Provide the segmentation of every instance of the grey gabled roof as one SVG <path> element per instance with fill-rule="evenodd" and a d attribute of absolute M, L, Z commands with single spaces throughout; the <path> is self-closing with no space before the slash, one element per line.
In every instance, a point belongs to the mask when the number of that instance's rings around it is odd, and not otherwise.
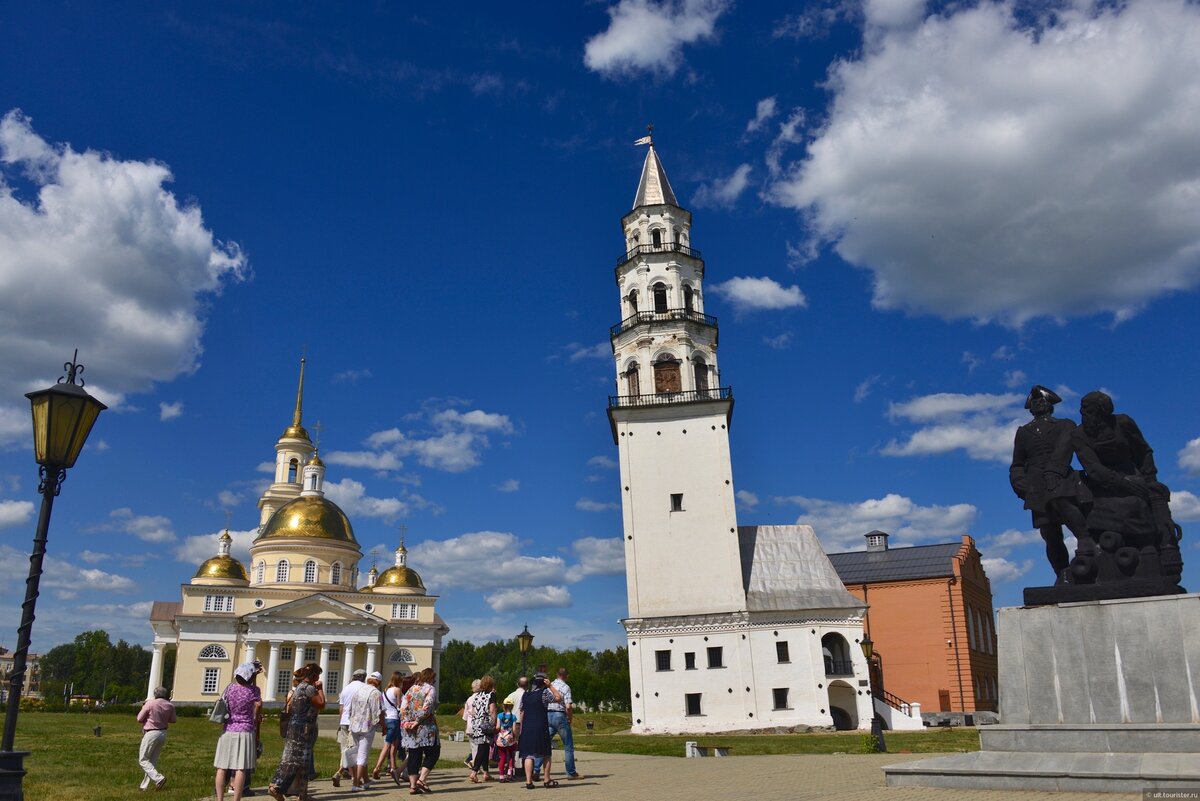
<path fill-rule="evenodd" d="M 843 582 L 847 585 L 891 581 L 953 576 L 952 561 L 963 546 L 961 542 L 898 548 L 876 551 L 859 551 L 828 555 L 829 559 Z"/>
<path fill-rule="evenodd" d="M 637 191 L 633 205 L 634 210 L 640 206 L 669 204 L 678 207 L 678 203 L 654 147 L 651 145 L 648 149 Z"/>
<path fill-rule="evenodd" d="M 738 526 L 740 558 L 748 610 L 752 612 L 845 609 L 863 609 L 865 604 L 847 591 L 820 545 L 811 525 L 763 525 L 759 526 Z"/>

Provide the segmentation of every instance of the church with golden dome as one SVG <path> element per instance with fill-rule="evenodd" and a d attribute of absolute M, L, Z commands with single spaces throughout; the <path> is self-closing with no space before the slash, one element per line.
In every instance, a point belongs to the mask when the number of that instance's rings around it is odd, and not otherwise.
<path fill-rule="evenodd" d="M 429 666 L 438 672 L 443 640 L 449 629 L 435 610 L 436 596 L 429 595 L 418 573 L 408 565 L 403 539 L 395 552 L 395 564 L 380 573 L 372 566 L 361 587 L 358 566 L 363 555 L 347 514 L 324 494 L 325 466 L 301 421 L 305 365 L 302 358 L 293 420 L 276 443 L 274 480 L 259 499 L 260 521 L 247 566 L 231 555 L 232 539 L 227 531 L 217 538 L 215 555 L 201 564 L 190 582 L 182 586 L 182 601 L 154 602 L 150 617 L 154 638 L 147 698 L 162 684 L 166 650 L 176 650 L 172 698 L 179 703 L 212 704 L 231 680 L 237 664 L 256 659 L 265 665 L 263 701 L 281 703 L 291 685 L 292 671 L 310 661 L 322 665 L 327 693 L 339 691 L 357 669 L 408 674 Z"/>

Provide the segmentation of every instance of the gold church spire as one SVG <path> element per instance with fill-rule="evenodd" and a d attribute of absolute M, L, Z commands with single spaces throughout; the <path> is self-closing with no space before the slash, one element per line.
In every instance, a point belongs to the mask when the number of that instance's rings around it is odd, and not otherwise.
<path fill-rule="evenodd" d="M 302 404 L 304 384 L 304 377 L 306 358 L 302 357 L 300 361 L 300 373 L 295 406 L 292 423 L 284 432 L 283 437 L 309 440 L 308 434 L 301 424 L 302 416 Z"/>

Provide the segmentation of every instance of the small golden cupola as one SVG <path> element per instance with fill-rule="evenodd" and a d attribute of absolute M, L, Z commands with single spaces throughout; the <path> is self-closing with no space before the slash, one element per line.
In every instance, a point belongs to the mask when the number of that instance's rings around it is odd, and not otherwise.
<path fill-rule="evenodd" d="M 383 572 L 373 584 L 371 591 L 375 593 L 406 595 L 425 595 L 425 587 L 418 573 L 406 565 L 407 551 L 403 539 L 395 552 L 396 556 L 395 565 Z"/>
<path fill-rule="evenodd" d="M 191 583 L 195 585 L 228 586 L 248 586 L 249 582 L 248 575 L 244 566 L 236 559 L 231 556 L 232 538 L 227 529 L 219 536 L 217 555 L 205 561 L 200 567 Z"/>

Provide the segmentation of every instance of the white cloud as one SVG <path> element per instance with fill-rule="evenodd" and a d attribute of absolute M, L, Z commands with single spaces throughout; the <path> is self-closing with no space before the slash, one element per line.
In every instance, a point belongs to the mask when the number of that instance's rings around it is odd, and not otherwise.
<path fill-rule="evenodd" d="M 1177 453 L 1179 467 L 1184 470 L 1193 475 L 1200 475 L 1200 437 L 1189 441 L 1184 448 Z"/>
<path fill-rule="evenodd" d="M 189 536 L 184 538 L 174 552 L 177 561 L 198 565 L 217 555 L 218 539 L 225 529 L 221 530 L 206 534 Z M 259 533 L 257 527 L 246 530 L 229 530 L 230 535 L 233 541 L 231 545 L 231 555 L 243 563 L 249 572 L 250 566 L 250 558 L 249 547 Z"/>
<path fill-rule="evenodd" d="M 0 529 L 26 523 L 32 518 L 34 510 L 34 504 L 28 501 L 18 501 L 6 500 L 0 502 Z"/>
<path fill-rule="evenodd" d="M 745 490 L 738 490 L 735 495 L 738 508 L 749 511 L 753 510 L 759 505 L 760 501 L 759 497 L 755 493 Z"/>
<path fill-rule="evenodd" d="M 403 463 L 394 453 L 388 452 L 364 451 L 334 451 L 322 456 L 322 460 L 330 464 L 355 468 L 365 468 L 375 470 L 392 471 L 402 469 Z"/>
<path fill-rule="evenodd" d="M 582 497 L 575 503 L 575 508 L 583 511 L 594 512 L 602 512 L 615 510 L 621 507 L 615 502 L 602 502 L 586 497 Z"/>
<path fill-rule="evenodd" d="M 986 544 L 980 549 L 990 555 L 1007 556 L 1012 550 L 1043 541 L 1038 530 L 1023 530 L 1009 529 L 1001 533 L 987 538 Z"/>
<path fill-rule="evenodd" d="M 802 291 L 796 286 L 784 287 L 770 277 L 736 277 L 710 287 L 712 292 L 730 302 L 737 313 L 762 310 L 775 310 L 807 306 L 807 300 Z"/>
<path fill-rule="evenodd" d="M 112 555 L 104 553 L 85 550 L 79 553 L 79 558 L 90 564 L 95 564 L 110 559 Z"/>
<path fill-rule="evenodd" d="M 917 28 L 881 31 L 856 58 L 835 62 L 828 79 L 834 96 L 827 118 L 803 158 L 770 193 L 775 202 L 801 210 L 817 245 L 832 245 L 845 261 L 874 272 L 874 306 L 1018 326 L 1035 317 L 1066 317 L 1108 312 L 1123 320 L 1157 297 L 1200 284 L 1200 165 L 1195 158 L 1195 133 L 1200 124 L 1200 5 L 1182 0 L 1130 3 L 1065 2 L 1034 19 L 1013 1 L 963 5 L 925 19 Z M 900 3 L 895 17 L 915 14 L 916 4 Z"/>
<path fill-rule="evenodd" d="M 458 426 L 502 433 L 511 433 L 513 429 L 509 418 L 504 415 L 475 410 L 463 414 L 450 408 L 434 415 L 432 421 L 440 426 Z"/>
<path fill-rule="evenodd" d="M 1001 345 L 992 354 L 991 359 L 999 361 L 1010 361 L 1015 359 L 1015 354 L 1012 348 L 1007 345 Z"/>
<path fill-rule="evenodd" d="M 978 367 L 983 364 L 983 360 L 970 351 L 964 351 L 961 359 L 961 363 L 965 364 L 968 370 L 968 374 L 973 374 Z"/>
<path fill-rule="evenodd" d="M 872 375 L 860 382 L 856 387 L 853 397 L 855 403 L 861 403 L 869 396 L 872 389 L 881 379 L 880 375 Z"/>
<path fill-rule="evenodd" d="M 325 482 L 324 487 L 325 494 L 335 503 L 352 519 L 358 516 L 391 520 L 408 515 L 411 510 L 410 503 L 395 497 L 385 498 L 367 496 L 365 487 L 362 483 L 350 478 L 345 478 L 338 482 Z"/>
<path fill-rule="evenodd" d="M 952 540 L 965 534 L 977 515 L 976 506 L 964 504 L 921 506 L 907 497 L 890 493 L 882 498 L 849 503 L 796 496 L 776 499 L 783 502 L 797 504 L 805 509 L 795 523 L 811 525 L 828 552 L 865 549 L 865 536 L 869 531 L 878 529 L 889 533 L 895 543 L 905 542 L 916 544 Z"/>
<path fill-rule="evenodd" d="M 175 403 L 160 403 L 160 421 L 167 421 L 175 419 L 183 415 L 184 402 L 177 402 Z"/>
<path fill-rule="evenodd" d="M 759 100 L 756 106 L 756 110 L 755 117 L 747 123 L 746 130 L 747 133 L 752 133 L 761 129 L 777 112 L 777 99 L 773 96 Z"/>
<path fill-rule="evenodd" d="M 889 456 L 927 456 L 962 450 L 972 459 L 1007 463 L 1011 459 L 1013 438 L 1017 427 L 1024 422 L 1023 396 L 1016 394 L 975 394 L 937 393 L 889 405 L 889 416 L 893 421 L 902 420 L 921 426 L 901 441 L 891 440 L 879 452 Z"/>
<path fill-rule="evenodd" d="M 778 335 L 774 336 L 768 336 L 763 338 L 763 342 L 769 347 L 775 350 L 783 350 L 789 348 L 794 338 L 793 332 L 785 331 Z"/>
<path fill-rule="evenodd" d="M 427 540 L 410 546 L 409 564 L 420 572 L 428 587 L 458 587 L 484 592 L 504 588 L 538 586 L 563 582 L 568 568 L 560 556 L 527 556 L 520 553 L 521 543 L 515 535 L 505 532 L 483 531 L 469 533 L 445 540 Z"/>
<path fill-rule="evenodd" d="M 624 544 L 620 537 L 605 538 L 585 537 L 577 540 L 571 545 L 578 562 L 567 571 L 567 581 L 576 582 L 588 576 L 599 575 L 619 575 L 625 573 Z"/>
<path fill-rule="evenodd" d="M 584 345 L 575 341 L 565 346 L 568 361 L 572 363 L 590 359 L 610 359 L 612 355 L 612 345 L 608 342 L 601 342 L 590 345 Z"/>
<path fill-rule="evenodd" d="M 698 208 L 732 208 L 742 193 L 749 185 L 749 178 L 752 168 L 750 164 L 742 163 L 728 177 L 715 179 L 698 187 L 692 198 L 693 205 Z"/>
<path fill-rule="evenodd" d="M 1034 567 L 1035 561 L 1031 559 L 1027 559 L 1020 562 L 1014 562 L 1002 557 L 994 557 L 990 558 L 981 558 L 982 565 L 990 581 L 994 585 L 1015 580 L 1025 575 Z"/>
<path fill-rule="evenodd" d="M 495 487 L 499 492 L 508 493 L 516 492 L 520 490 L 520 481 L 516 479 L 508 479 Z"/>
<path fill-rule="evenodd" d="M 364 369 L 358 370 L 352 369 L 335 374 L 332 379 L 334 383 L 344 383 L 355 384 L 360 380 L 373 377 L 370 369 Z"/>
<path fill-rule="evenodd" d="M 906 28 L 921 20 L 925 7 L 925 0 L 864 0 L 863 11 L 867 25 L 878 28 Z"/>
<path fill-rule="evenodd" d="M 274 462 L 265 461 L 259 463 L 256 467 L 256 472 L 270 474 L 274 474 L 276 466 Z"/>
<path fill-rule="evenodd" d="M 45 589 L 72 591 L 94 591 L 128 592 L 137 588 L 136 582 L 127 577 L 92 568 L 81 568 L 61 558 L 47 555 L 44 560 L 41 587 Z M 0 544 L 0 586 L 7 589 L 24 588 L 29 564 L 28 554 L 6 545 Z"/>
<path fill-rule="evenodd" d="M 589 39 L 585 46 L 584 63 L 590 69 L 607 76 L 632 75 L 641 71 L 674 74 L 682 62 L 682 49 L 684 45 L 714 38 L 716 21 L 729 6 L 728 0 L 622 0 L 608 9 L 610 23 L 607 29 Z"/>
<path fill-rule="evenodd" d="M 602 468 L 605 469 L 616 469 L 618 466 L 616 460 L 606 455 L 597 455 L 589 459 L 587 463 L 589 466 Z"/>
<path fill-rule="evenodd" d="M 502 590 L 485 596 L 485 600 L 492 609 L 497 612 L 550 608 L 563 608 L 572 606 L 571 595 L 564 586 L 547 585 L 545 586 Z"/>
<path fill-rule="evenodd" d="M 95 530 L 106 531 L 116 531 L 133 535 L 144 541 L 158 543 L 172 542 L 176 539 L 170 519 L 160 515 L 135 515 L 129 507 L 116 509 L 110 512 L 108 523 L 97 526 Z"/>
<path fill-rule="evenodd" d="M 1017 369 L 1018 370 L 1006 371 L 1004 375 L 1004 383 L 1007 388 L 1013 389 L 1024 386 L 1028 384 L 1028 377 L 1024 371 Z"/>
<path fill-rule="evenodd" d="M 1191 492 L 1178 490 L 1171 493 L 1170 507 L 1173 519 L 1178 523 L 1185 522 L 1192 522 L 1200 520 L 1200 498 Z"/>
<path fill-rule="evenodd" d="M 6 323 L 0 337 L 0 397 L 9 398 L 53 383 L 78 342 L 88 343 L 81 354 L 89 391 L 111 406 L 121 406 L 125 395 L 197 370 L 204 324 L 201 315 L 201 300 L 220 290 L 223 281 L 242 277 L 247 262 L 237 245 L 215 242 L 196 205 L 180 203 L 164 186 L 172 177 L 166 165 L 151 161 L 122 161 L 109 154 L 49 144 L 34 131 L 28 118 L 15 109 L 0 119 L 0 315 Z M 15 407 L 0 404 L 0 442 L 27 436 L 27 422 L 15 431 L 11 424 Z M 37 195 L 23 198 L 18 188 L 27 182 Z"/>

